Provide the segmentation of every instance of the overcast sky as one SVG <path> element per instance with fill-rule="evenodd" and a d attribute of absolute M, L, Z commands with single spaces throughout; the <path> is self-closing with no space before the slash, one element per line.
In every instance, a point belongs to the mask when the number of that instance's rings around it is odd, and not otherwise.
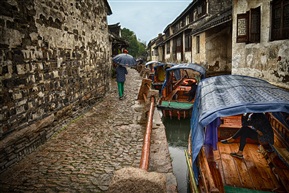
<path fill-rule="evenodd" d="M 108 23 L 109 25 L 118 23 L 119 22 L 122 28 L 126 28 L 134 32 L 139 40 L 147 44 L 150 40 L 158 36 L 159 33 L 163 33 L 164 29 L 179 16 L 192 1 L 193 0 L 108 0 L 108 2 L 112 11 L 112 15 L 108 15 Z"/>

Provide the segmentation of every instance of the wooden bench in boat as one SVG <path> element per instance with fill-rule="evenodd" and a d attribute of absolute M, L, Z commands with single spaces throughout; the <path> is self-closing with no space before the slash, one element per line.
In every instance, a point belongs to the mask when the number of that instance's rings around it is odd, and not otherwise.
<path fill-rule="evenodd" d="M 237 115 L 233 116 L 223 117 L 221 119 L 221 126 L 220 124 L 219 129 L 230 128 L 237 129 L 241 128 L 242 125 L 241 120 L 241 115 Z"/>
<path fill-rule="evenodd" d="M 218 129 L 218 139 L 220 140 L 225 139 L 232 136 L 237 130 L 241 128 L 242 124 L 241 123 L 241 115 L 234 115 L 236 116 L 221 117 L 221 123 Z"/>
<path fill-rule="evenodd" d="M 184 86 L 179 86 L 175 88 L 168 96 L 167 98 L 166 96 L 166 100 L 171 101 L 175 95 L 176 94 L 178 93 L 176 92 L 182 91 L 186 91 L 186 92 L 190 91 L 190 87 Z"/>

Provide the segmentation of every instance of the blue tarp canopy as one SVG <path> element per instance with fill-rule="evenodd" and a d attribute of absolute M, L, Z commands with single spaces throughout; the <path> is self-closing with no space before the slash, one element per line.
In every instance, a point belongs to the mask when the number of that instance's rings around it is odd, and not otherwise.
<path fill-rule="evenodd" d="M 196 99 L 195 99 L 191 121 L 191 133 L 192 155 L 193 162 L 194 162 L 201 148 L 204 144 L 205 138 L 207 144 L 207 139 L 205 135 L 205 127 L 212 123 L 219 118 L 229 116 L 252 112 L 256 113 L 269 112 L 284 112 L 289 113 L 289 92 L 273 85 L 263 80 L 251 77 L 238 75 L 224 75 L 204 79 L 201 81 L 197 89 Z"/>
<path fill-rule="evenodd" d="M 205 78 L 206 74 L 206 72 L 205 68 L 197 64 L 193 63 L 187 63 L 183 64 L 180 64 L 172 66 L 171 68 L 167 69 L 167 72 L 174 71 L 181 69 L 190 69 L 196 71 L 200 73 L 201 79 Z"/>
<path fill-rule="evenodd" d="M 180 69 L 186 69 L 195 71 L 199 73 L 200 75 L 200 79 L 201 79 L 205 78 L 206 74 L 206 69 L 203 67 L 197 64 L 193 63 L 186 63 L 184 64 L 172 64 L 172 67 L 166 69 L 166 78 L 163 85 L 162 90 L 166 86 L 167 82 L 170 78 L 170 72 L 174 71 L 174 76 L 175 76 L 178 81 L 181 77 Z"/>

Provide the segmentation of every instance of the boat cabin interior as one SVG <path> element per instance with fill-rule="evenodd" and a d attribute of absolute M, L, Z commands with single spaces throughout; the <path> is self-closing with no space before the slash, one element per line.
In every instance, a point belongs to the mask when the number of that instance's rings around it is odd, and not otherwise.
<path fill-rule="evenodd" d="M 199 184 L 200 192 L 267 192 L 289 192 L 289 129 L 288 127 L 289 117 L 287 113 L 287 120 L 279 117 L 278 113 L 266 113 L 267 116 L 274 131 L 274 143 L 273 148 L 270 148 L 263 146 L 252 140 L 247 139 L 247 143 L 243 152 L 243 158 L 232 157 L 229 153 L 238 151 L 239 141 L 234 141 L 234 143 L 226 144 L 221 143 L 219 140 L 226 139 L 234 134 L 237 130 L 241 128 L 241 115 L 230 116 L 221 118 L 221 123 L 218 129 L 218 137 L 217 150 L 213 150 L 212 146 L 204 145 L 202 148 L 198 157 L 199 171 L 200 171 L 199 180 Z"/>
<path fill-rule="evenodd" d="M 170 101 L 186 102 L 190 102 L 193 103 L 193 101 L 188 101 L 189 96 L 189 92 L 191 89 L 192 85 L 197 83 L 197 80 L 194 78 L 184 78 L 184 77 L 179 80 L 176 80 L 172 81 L 172 85 L 163 90 L 163 100 Z"/>
<path fill-rule="evenodd" d="M 153 89 L 159 90 L 160 91 L 165 80 L 166 69 L 170 67 L 170 66 L 166 64 L 160 63 L 160 64 L 155 66 L 154 68 L 154 72 L 152 84 Z"/>

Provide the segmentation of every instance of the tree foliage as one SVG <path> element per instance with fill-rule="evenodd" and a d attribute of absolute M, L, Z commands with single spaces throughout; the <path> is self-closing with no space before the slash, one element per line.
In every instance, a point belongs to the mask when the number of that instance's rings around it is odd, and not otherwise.
<path fill-rule="evenodd" d="M 129 54 L 137 58 L 141 57 L 144 58 L 145 58 L 147 54 L 146 53 L 146 47 L 145 43 L 141 42 L 138 39 L 137 41 L 137 37 L 134 32 L 126 28 L 124 28 L 121 30 L 122 38 L 125 40 L 129 43 L 129 47 L 128 48 Z"/>

